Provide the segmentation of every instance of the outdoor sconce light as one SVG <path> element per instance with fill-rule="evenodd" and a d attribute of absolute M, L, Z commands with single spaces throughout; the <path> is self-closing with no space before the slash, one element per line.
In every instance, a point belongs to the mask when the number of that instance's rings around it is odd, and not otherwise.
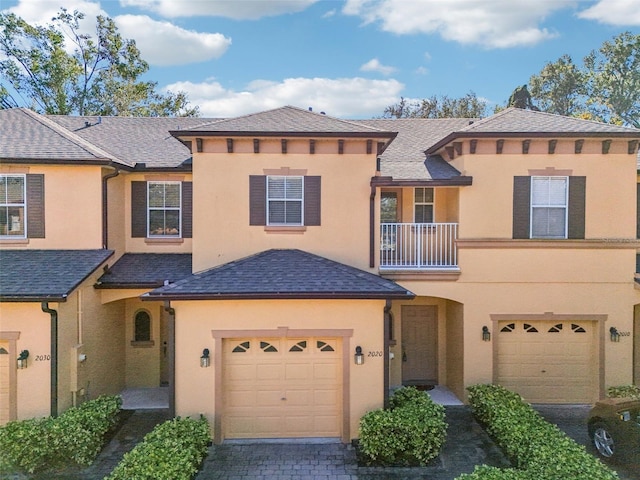
<path fill-rule="evenodd" d="M 355 350 L 354 361 L 356 365 L 362 365 L 364 362 L 364 355 L 362 351 L 362 347 L 360 346 L 356 346 Z"/>
<path fill-rule="evenodd" d="M 18 369 L 22 369 L 27 368 L 27 360 L 29 356 L 29 351 L 27 350 L 22 350 L 17 359 L 17 367 Z"/>
<path fill-rule="evenodd" d="M 488 327 L 487 326 L 483 326 L 482 329 L 482 340 L 486 342 L 490 341 L 491 337 L 491 334 Z"/>
<path fill-rule="evenodd" d="M 203 369 L 210 366 L 210 354 L 209 349 L 204 348 L 203 351 L 202 355 L 200 358 L 200 365 Z"/>
<path fill-rule="evenodd" d="M 620 340 L 620 334 L 616 328 L 615 327 L 611 327 L 609 331 L 610 331 L 610 338 L 611 342 L 619 342 Z"/>

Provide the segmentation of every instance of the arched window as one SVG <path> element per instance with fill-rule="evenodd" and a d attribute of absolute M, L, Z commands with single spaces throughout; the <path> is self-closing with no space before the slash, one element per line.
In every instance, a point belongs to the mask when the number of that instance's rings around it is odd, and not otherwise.
<path fill-rule="evenodd" d="M 151 317 L 149 313 L 145 310 L 140 310 L 135 314 L 134 337 L 134 342 L 147 342 L 151 341 Z"/>

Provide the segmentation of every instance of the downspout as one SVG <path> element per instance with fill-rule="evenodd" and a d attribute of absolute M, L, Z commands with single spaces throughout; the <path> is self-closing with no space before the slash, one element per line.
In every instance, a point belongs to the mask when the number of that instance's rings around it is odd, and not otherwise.
<path fill-rule="evenodd" d="M 369 254 L 369 264 L 370 268 L 375 268 L 375 204 L 376 188 L 372 181 L 371 187 L 370 200 L 370 212 L 369 219 L 370 223 Z"/>
<path fill-rule="evenodd" d="M 170 301 L 164 301 L 164 310 L 170 317 L 168 323 L 168 332 L 169 346 L 168 351 L 169 359 L 168 357 L 169 369 L 169 405 L 170 415 L 175 417 L 175 337 L 175 309 L 170 306 Z"/>
<path fill-rule="evenodd" d="M 391 329 L 390 320 L 390 312 L 392 304 L 391 300 L 387 299 L 385 304 L 383 317 L 384 329 L 383 352 L 386 352 L 383 356 L 384 379 L 383 382 L 383 404 L 385 409 L 389 409 L 390 368 L 390 327 Z"/>
<path fill-rule="evenodd" d="M 50 413 L 52 417 L 57 417 L 58 413 L 58 329 L 58 313 L 56 310 L 50 309 L 47 302 L 41 302 L 41 308 L 44 313 L 50 314 L 51 318 L 50 349 L 51 360 L 50 369 Z"/>
<path fill-rule="evenodd" d="M 118 166 L 113 166 L 116 170 L 112 173 L 107 175 L 102 178 L 102 228 L 103 236 L 102 241 L 103 245 L 103 249 L 107 249 L 108 245 L 108 208 L 107 203 L 108 199 L 107 186 L 107 181 L 112 178 L 118 176 L 120 172 Z"/>

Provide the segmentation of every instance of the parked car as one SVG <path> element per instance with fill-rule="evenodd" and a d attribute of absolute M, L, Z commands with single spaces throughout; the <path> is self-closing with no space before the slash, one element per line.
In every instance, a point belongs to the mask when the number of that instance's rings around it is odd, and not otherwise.
<path fill-rule="evenodd" d="M 618 461 L 626 461 L 632 458 L 640 458 L 640 400 L 627 398 L 609 398 L 596 403 L 589 413 L 588 422 L 588 432 L 599 455 L 606 458 Z"/>

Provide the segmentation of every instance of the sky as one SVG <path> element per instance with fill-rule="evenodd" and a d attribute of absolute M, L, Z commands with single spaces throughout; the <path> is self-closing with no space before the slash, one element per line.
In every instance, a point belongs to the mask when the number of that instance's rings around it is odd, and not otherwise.
<path fill-rule="evenodd" d="M 405 98 L 410 101 L 443 94 L 456 99 L 472 92 L 488 102 L 489 108 L 505 104 L 513 90 L 563 54 L 569 54 L 578 66 L 586 55 L 625 30 L 640 34 L 640 6 L 637 0 L 101 0 L 0 0 L 1 13 L 13 12 L 32 24 L 47 24 L 61 7 L 86 13 L 88 29 L 95 28 L 96 14 L 112 17 L 123 37 L 135 40 L 143 58 L 151 65 L 143 79 L 155 81 L 161 91 L 186 92 L 191 103 L 199 107 L 201 117 L 230 117 L 291 105 L 343 118 L 372 118 L 382 116 L 385 108 Z"/>

